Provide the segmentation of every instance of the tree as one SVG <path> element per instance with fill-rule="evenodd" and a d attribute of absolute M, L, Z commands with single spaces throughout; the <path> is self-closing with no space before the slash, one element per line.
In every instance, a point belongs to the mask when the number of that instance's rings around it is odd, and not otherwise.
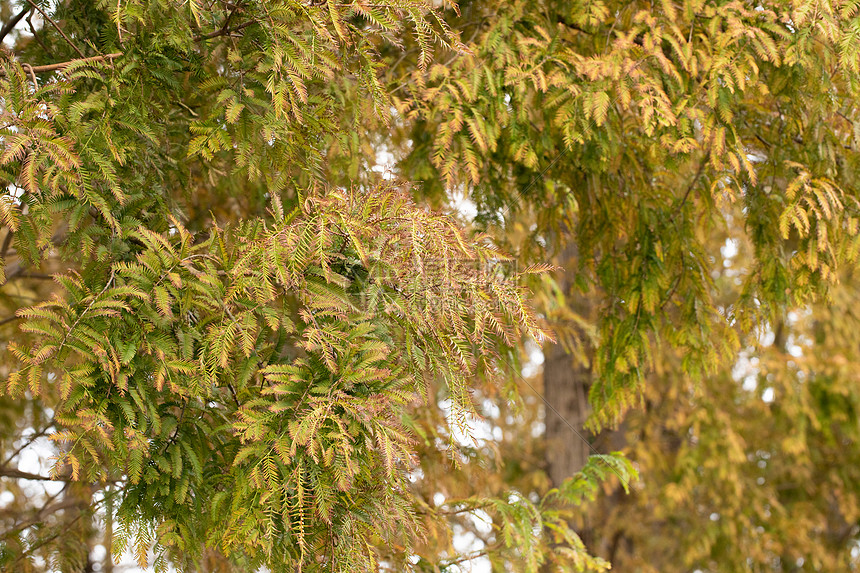
<path fill-rule="evenodd" d="M 139 559 L 208 569 L 343 570 L 453 570 L 466 559 L 487 558 L 497 569 L 601 570 L 599 555 L 645 569 L 645 554 L 703 569 L 788 568 L 800 555 L 819 568 L 844 563 L 857 536 L 852 474 L 841 475 L 834 498 L 793 481 L 825 474 L 841 448 L 850 447 L 853 401 L 843 376 L 822 363 L 781 370 L 781 383 L 801 397 L 765 407 L 730 376 L 739 356 L 780 365 L 788 331 L 820 334 L 814 348 L 848 348 L 851 322 L 797 319 L 850 272 L 858 247 L 853 98 L 858 78 L 858 13 L 851 5 L 774 2 L 605 3 L 601 2 L 368 2 L 80 3 L 3 5 L 12 50 L 3 63 L 4 299 L 10 343 L 5 350 L 5 486 L 13 496 L 2 544 L 4 567 L 86 569 L 102 523 L 117 534 L 111 554 L 133 545 Z M 22 499 L 23 472 L 13 465 L 20 448 L 46 434 L 57 444 L 54 477 L 66 485 L 53 499 Z M 541 314 L 571 357 L 545 345 L 545 413 L 518 372 L 534 338 L 542 341 Z M 626 487 L 636 472 L 623 457 L 584 455 L 626 442 L 647 476 L 631 498 L 612 494 L 582 506 L 606 479 Z M 800 419 L 812 428 L 801 441 L 782 444 L 798 467 L 768 461 L 777 449 L 745 447 Z M 452 189 L 466 193 L 479 208 L 471 230 L 419 205 L 444 206 Z M 728 236 L 743 248 L 744 266 L 730 277 L 716 251 Z M 792 546 L 797 522 L 769 517 L 779 496 L 782 516 L 810 515 L 803 543 Z M 740 502 L 722 513 L 707 510 L 738 490 L 758 499 L 754 510 Z M 396 160 L 393 182 L 375 172 L 382 150 Z M 768 329 L 783 336 L 772 355 L 753 341 Z M 482 415 L 494 438 L 461 439 Z M 589 394 L 593 445 L 579 442 Z M 545 448 L 523 441 L 541 422 L 547 429 Z M 627 508 L 653 518 L 636 530 L 623 514 Z M 771 545 L 757 552 L 748 539 L 761 527 Z M 821 519 L 841 520 L 816 544 Z M 637 435 L 673 436 L 669 443 L 631 441 Z M 766 471 L 776 489 L 761 488 L 755 468 Z M 547 249 L 564 268 L 547 275 Z M 474 552 L 457 550 L 455 541 L 472 536 Z"/>

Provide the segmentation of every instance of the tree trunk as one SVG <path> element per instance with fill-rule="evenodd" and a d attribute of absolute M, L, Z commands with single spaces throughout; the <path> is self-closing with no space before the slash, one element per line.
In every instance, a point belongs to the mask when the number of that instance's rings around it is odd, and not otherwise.
<path fill-rule="evenodd" d="M 543 372 L 544 396 L 547 404 L 545 415 L 545 463 L 547 473 L 553 487 L 557 487 L 566 479 L 582 469 L 590 455 L 623 449 L 625 441 L 625 425 L 616 430 L 606 429 L 596 435 L 584 427 L 591 412 L 588 397 L 593 381 L 592 363 L 594 351 L 589 334 L 580 325 L 568 323 L 558 324 L 558 328 L 574 328 L 574 341 L 565 350 L 565 345 L 548 343 L 544 348 L 545 359 Z M 581 293 L 574 285 L 578 264 L 578 249 L 568 234 L 559 238 L 567 241 L 555 263 L 563 269 L 557 277 L 559 287 L 564 295 L 564 305 L 587 324 L 595 324 L 597 307 L 594 295 Z M 587 514 L 583 511 L 573 528 L 581 538 L 589 553 L 607 558 L 613 556 L 620 543 L 626 546 L 627 540 L 620 531 L 611 538 L 602 538 L 608 532 L 600 531 L 599 523 L 591 523 Z M 625 502 L 623 492 L 616 490 L 604 503 L 602 511 Z"/>
<path fill-rule="evenodd" d="M 544 393 L 547 404 L 545 417 L 546 463 L 547 472 L 553 486 L 557 486 L 582 468 L 591 452 L 590 443 L 592 435 L 583 428 L 589 413 L 587 398 L 591 382 L 591 368 L 572 355 L 567 353 L 561 345 L 549 345 L 545 350 L 544 377 Z"/>
<path fill-rule="evenodd" d="M 105 549 L 105 556 L 103 560 L 102 567 L 103 573 L 113 573 L 114 569 L 114 561 L 112 540 L 113 536 L 114 490 L 110 485 L 106 490 L 106 507 L 105 528 L 103 540 L 103 545 Z"/>
<path fill-rule="evenodd" d="M 592 349 L 588 335 L 581 327 L 566 323 L 557 325 L 558 330 L 573 328 L 574 337 L 567 337 L 569 353 L 565 348 L 560 335 L 558 344 L 549 343 L 544 348 L 545 359 L 543 372 L 544 396 L 546 402 L 545 423 L 545 461 L 547 473 L 553 487 L 559 486 L 564 480 L 583 468 L 589 455 L 593 453 L 591 443 L 595 438 L 584 426 L 590 412 L 588 396 L 592 381 L 591 357 Z M 576 244 L 567 235 L 559 238 L 568 241 L 555 262 L 563 269 L 557 278 L 567 308 L 585 320 L 591 323 L 594 305 L 589 297 L 580 293 L 574 286 L 574 280 L 578 265 Z M 591 528 L 584 514 L 575 529 L 588 549 L 592 550 L 594 542 Z"/>
<path fill-rule="evenodd" d="M 589 413 L 588 394 L 592 381 L 590 358 L 592 351 L 586 333 L 579 331 L 577 337 L 583 347 L 576 349 L 576 355 L 567 352 L 561 343 L 556 344 L 548 343 L 544 348 L 545 359 L 543 372 L 544 396 L 547 404 L 545 413 L 546 469 L 553 486 L 557 486 L 582 468 L 592 451 L 590 444 L 594 437 L 583 428 Z M 570 240 L 558 257 L 557 264 L 563 268 L 557 281 L 564 295 L 567 307 L 586 320 L 590 320 L 593 308 L 591 301 L 573 288 L 577 264 L 577 247 Z"/>

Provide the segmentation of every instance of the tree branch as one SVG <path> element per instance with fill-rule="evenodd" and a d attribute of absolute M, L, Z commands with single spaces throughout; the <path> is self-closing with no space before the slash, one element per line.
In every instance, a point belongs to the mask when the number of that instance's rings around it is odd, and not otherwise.
<path fill-rule="evenodd" d="M 32 0 L 27 0 L 29 4 L 41 14 L 61 35 L 65 40 L 82 58 L 86 58 L 84 54 L 71 40 L 64 32 L 54 20 L 49 16 Z"/>
<path fill-rule="evenodd" d="M 30 446 L 39 438 L 46 435 L 48 431 L 54 426 L 53 417 L 48 424 L 40 430 L 31 435 L 26 438 L 26 442 L 17 448 L 12 453 L 8 455 L 2 467 L 7 467 L 18 454 L 26 448 Z M 7 321 L 10 319 L 5 319 L 3 320 Z M 15 319 L 20 318 L 16 316 Z"/>
<path fill-rule="evenodd" d="M 59 511 L 84 506 L 83 500 L 72 497 L 68 497 L 50 506 L 45 506 L 30 518 L 23 521 L 17 524 L 11 529 L 4 533 L 4 539 L 8 539 L 13 535 L 31 526 L 41 522 L 47 517 Z"/>
<path fill-rule="evenodd" d="M 2 244 L 0 247 L 0 259 L 5 259 L 7 253 L 13 236 L 13 232 L 11 228 L 10 228 L 7 233 Z"/>
<path fill-rule="evenodd" d="M 63 483 L 89 484 L 90 487 L 102 486 L 109 483 L 122 483 L 123 479 L 117 479 L 107 478 L 91 482 L 72 479 L 72 476 L 59 476 L 55 478 L 48 476 L 26 472 L 6 466 L 0 468 L 0 478 L 5 477 L 16 479 L 25 479 L 39 481 L 47 481 Z"/>
<path fill-rule="evenodd" d="M 123 55 L 122 51 L 101 56 L 85 57 L 57 63 L 37 66 L 33 66 L 29 64 L 20 64 L 28 67 L 28 71 L 35 73 L 39 73 L 60 70 L 73 64 L 82 62 L 95 63 L 114 59 Z M 222 36 L 227 36 L 259 22 L 255 20 L 250 20 L 232 28 L 226 29 L 222 28 L 206 34 L 195 36 L 192 40 L 198 42 Z M 5 73 L 0 69 L 0 77 L 5 77 Z"/>
<path fill-rule="evenodd" d="M 710 154 L 710 148 L 703 155 L 697 170 L 680 202 L 676 208 L 669 221 L 670 223 L 674 224 L 675 220 L 681 212 L 689 197 L 703 173 Z"/>
<path fill-rule="evenodd" d="M 228 36 L 247 27 L 257 23 L 257 20 L 250 20 L 229 29 L 225 27 L 220 28 L 217 30 L 209 33 L 196 36 L 193 39 L 196 43 L 204 40 L 211 39 L 221 36 Z"/>
<path fill-rule="evenodd" d="M 32 22 L 32 18 L 35 13 L 35 10 L 31 10 L 28 14 L 25 20 L 32 35 L 34 39 L 44 51 L 46 55 L 51 55 L 51 51 L 44 43 L 40 37 Z"/>
<path fill-rule="evenodd" d="M 31 9 L 29 6 L 25 6 L 21 11 L 10 19 L 0 30 L 0 42 L 2 42 L 5 38 L 15 27 Z"/>
<path fill-rule="evenodd" d="M 30 66 L 30 70 L 35 73 L 39 73 L 58 70 L 62 69 L 70 65 L 81 62 L 94 63 L 110 60 L 124 55 L 120 51 L 102 56 L 97 56 L 85 58 L 81 58 L 52 64 L 37 66 Z M 5 73 L 0 69 L 0 77 L 4 77 Z"/>
<path fill-rule="evenodd" d="M 8 477 L 18 479 L 25 479 L 41 481 L 51 481 L 62 482 L 71 481 L 70 479 L 52 478 L 49 476 L 44 476 L 39 474 L 35 474 L 8 467 L 0 467 L 0 477 Z"/>
<path fill-rule="evenodd" d="M 13 315 L 0 320 L 0 326 L 1 326 L 6 324 L 20 319 L 22 317 L 20 317 L 16 315 Z"/>

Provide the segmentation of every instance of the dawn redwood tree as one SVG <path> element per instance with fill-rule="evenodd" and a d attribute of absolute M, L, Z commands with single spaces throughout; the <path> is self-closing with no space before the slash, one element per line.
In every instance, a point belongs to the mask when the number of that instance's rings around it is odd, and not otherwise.
<path fill-rule="evenodd" d="M 605 570 L 607 556 L 632 569 L 775 570 L 843 566 L 857 537 L 856 483 L 849 471 L 839 475 L 835 498 L 798 481 L 822 477 L 853 444 L 849 370 L 816 363 L 777 371 L 785 351 L 805 344 L 808 352 L 850 346 L 851 321 L 808 318 L 809 305 L 849 276 L 857 253 L 856 116 L 860 15 L 853 3 L 763 2 L 430 1 L 48 2 L 0 3 L 5 45 L 0 79 L 3 283 L 2 489 L 0 567 L 12 570 L 92 570 L 96 542 L 112 557 L 130 549 L 140 561 L 202 570 L 454 571 L 466 561 L 483 560 L 498 570 Z M 750 377 L 779 377 L 785 400 L 767 408 L 732 376 L 741 348 L 743 360 L 772 359 Z M 587 455 L 626 443 L 648 475 L 632 496 L 594 497 L 601 482 L 628 486 L 635 473 L 624 457 Z M 21 470 L 18 459 L 48 438 L 56 461 L 50 475 Z M 471 197 L 479 211 L 471 226 L 423 206 L 444 207 L 453 192 Z M 730 275 L 720 248 L 729 237 L 742 249 L 744 264 Z M 522 368 L 536 343 L 545 343 L 543 379 Z M 807 430 L 797 442 L 776 435 L 802 415 Z M 782 334 L 773 354 L 756 343 L 769 330 Z M 594 444 L 581 442 L 589 395 Z M 549 319 L 558 347 L 545 338 L 540 317 Z M 40 481 L 62 485 L 34 496 Z M 546 428 L 545 445 L 526 439 Z M 531 392 L 543 383 L 547 407 Z M 734 505 L 713 509 L 730 494 Z"/>

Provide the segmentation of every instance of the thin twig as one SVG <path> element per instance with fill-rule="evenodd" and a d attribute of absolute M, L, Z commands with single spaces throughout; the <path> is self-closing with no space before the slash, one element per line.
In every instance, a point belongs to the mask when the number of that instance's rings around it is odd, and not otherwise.
<path fill-rule="evenodd" d="M 34 516 L 19 523 L 13 528 L 4 533 L 4 538 L 7 539 L 13 535 L 31 526 L 41 522 L 48 516 L 60 511 L 83 506 L 85 500 L 70 497 L 52 505 L 43 507 Z M 78 516 L 75 520 L 81 515 L 83 515 L 83 512 L 78 512 Z"/>
<path fill-rule="evenodd" d="M 257 20 L 250 20 L 229 29 L 222 27 L 215 31 L 209 33 L 196 36 L 192 39 L 197 42 L 222 36 L 228 36 L 247 27 L 257 23 Z"/>
<path fill-rule="evenodd" d="M 707 162 L 710 152 L 709 148 L 703 155 L 698 167 L 697 171 L 691 180 L 687 189 L 675 211 L 672 215 L 669 222 L 673 224 L 685 205 L 688 198 L 695 187 L 704 171 L 705 166 Z"/>
<path fill-rule="evenodd" d="M 24 479 L 40 481 L 71 481 L 70 479 L 56 478 L 56 479 L 49 476 L 45 476 L 28 472 L 21 471 L 17 469 L 8 467 L 0 467 L 0 477 L 9 477 L 17 479 Z"/>
<path fill-rule="evenodd" d="M 26 64 L 21 65 L 28 67 L 31 74 L 60 70 L 73 64 L 82 62 L 93 63 L 104 61 L 108 61 L 123 55 L 122 51 L 101 56 L 87 57 L 75 46 L 56 24 L 37 6 L 30 0 L 28 0 L 48 21 L 52 23 L 63 36 L 81 56 L 81 58 L 57 63 L 37 66 Z M 230 36 L 236 32 L 240 31 L 259 22 L 256 20 L 250 20 L 231 28 L 225 27 L 229 22 L 229 16 L 222 27 L 212 32 L 192 37 L 194 42 L 198 42 L 222 36 Z M 0 77 L 5 77 L 5 72 L 0 69 Z"/>
<path fill-rule="evenodd" d="M 78 48 L 64 32 L 56 22 L 49 16 L 32 0 L 27 0 L 29 4 L 39 12 L 61 35 L 66 41 L 81 57 L 81 58 L 85 58 L 85 54 Z"/>
<path fill-rule="evenodd" d="M 39 438 L 46 435 L 50 429 L 54 427 L 54 422 L 53 419 L 43 429 L 26 438 L 27 441 L 10 454 L 6 459 L 3 464 L 4 467 L 9 465 L 14 458 L 23 450 L 33 444 L 34 441 Z"/>
<path fill-rule="evenodd" d="M 231 393 L 237 408 L 241 407 L 236 391 L 232 385 L 232 384 L 228 382 L 227 385 Z"/>
<path fill-rule="evenodd" d="M 32 18 L 36 11 L 31 9 L 31 10 L 25 20 L 32 35 L 34 39 L 48 56 L 52 56 L 52 53 L 44 43 L 40 37 L 40 35 L 35 28 L 32 22 Z"/>
<path fill-rule="evenodd" d="M 21 319 L 22 318 L 16 315 L 13 315 L 0 320 L 0 326 L 4 325 L 11 322 Z"/>
<path fill-rule="evenodd" d="M 181 101 L 176 102 L 194 117 L 196 118 L 200 116 L 192 109 Z"/>
<path fill-rule="evenodd" d="M 0 30 L 0 42 L 2 42 L 5 38 L 15 27 L 20 21 L 31 9 L 30 7 L 26 7 L 17 14 L 10 19 Z"/>
<path fill-rule="evenodd" d="M 123 52 L 116 52 L 107 55 L 90 57 L 84 57 L 72 60 L 50 64 L 37 66 L 33 66 L 29 64 L 21 64 L 24 66 L 28 66 L 31 73 L 39 73 L 60 70 L 73 64 L 85 62 L 88 63 L 94 63 L 111 60 L 122 56 Z M 192 39 L 197 42 L 215 38 L 221 36 L 230 36 L 234 33 L 257 23 L 255 19 L 238 25 L 229 29 L 221 29 L 202 35 L 196 36 Z M 5 72 L 0 69 L 0 77 L 5 77 Z"/>
<path fill-rule="evenodd" d="M 26 63 L 25 62 L 24 67 L 29 73 L 35 89 L 38 89 L 38 84 L 37 79 L 31 65 Z"/>

